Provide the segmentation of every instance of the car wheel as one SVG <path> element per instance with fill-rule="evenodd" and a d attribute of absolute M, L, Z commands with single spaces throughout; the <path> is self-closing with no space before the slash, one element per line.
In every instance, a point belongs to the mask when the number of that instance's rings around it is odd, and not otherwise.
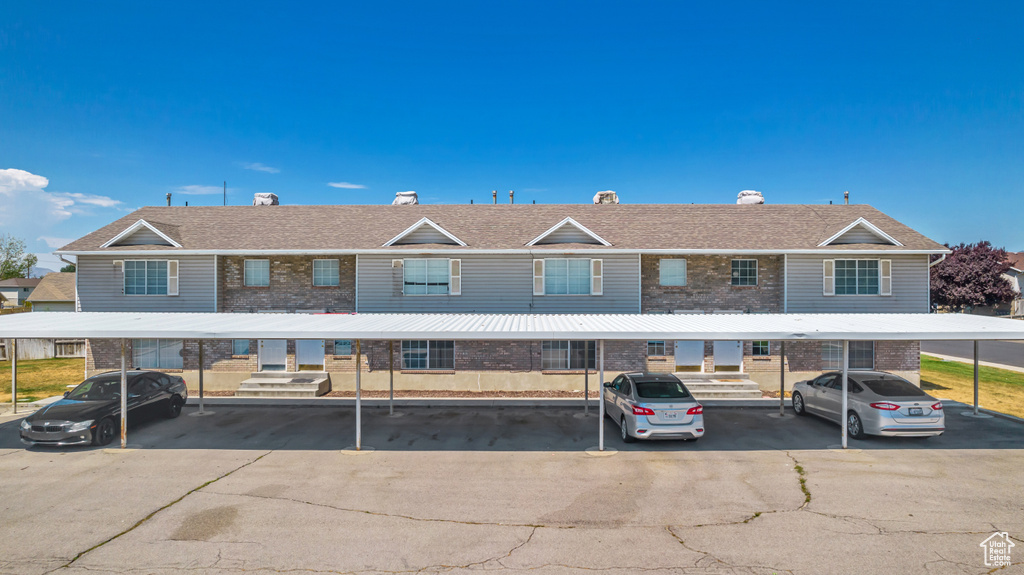
<path fill-rule="evenodd" d="M 180 396 L 174 394 L 169 401 L 166 414 L 166 418 L 172 419 L 178 417 L 181 413 L 184 403 Z"/>
<path fill-rule="evenodd" d="M 792 395 L 792 406 L 794 411 L 796 415 L 806 415 L 806 411 L 804 403 L 802 396 L 799 392 L 794 392 Z"/>
<path fill-rule="evenodd" d="M 863 439 L 865 435 L 862 423 L 858 415 L 854 411 L 849 411 L 847 418 L 847 425 L 849 436 L 854 439 Z"/>
<path fill-rule="evenodd" d="M 109 444 L 114 439 L 116 428 L 114 421 L 109 418 L 103 418 L 97 425 L 93 433 L 93 444 L 99 446 L 104 446 Z"/>
<path fill-rule="evenodd" d="M 624 443 L 633 443 L 637 439 L 629 434 L 625 418 L 623 417 L 620 421 L 620 426 L 621 436 Z"/>

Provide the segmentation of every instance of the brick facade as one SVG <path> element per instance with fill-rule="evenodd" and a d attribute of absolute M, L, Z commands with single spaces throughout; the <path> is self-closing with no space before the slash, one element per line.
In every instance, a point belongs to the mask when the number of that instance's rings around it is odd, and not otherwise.
<path fill-rule="evenodd" d="M 709 313 L 716 310 L 742 311 L 748 313 L 781 313 L 783 309 L 783 258 L 779 256 L 759 256 L 755 258 L 742 257 L 741 259 L 758 259 L 757 286 L 730 286 L 732 260 L 737 258 L 730 256 L 653 256 L 643 255 L 641 259 L 641 313 L 671 313 L 676 310 L 697 310 Z M 660 286 L 660 263 L 660 259 L 686 259 L 687 286 Z"/>
<path fill-rule="evenodd" d="M 321 310 L 329 312 L 355 312 L 355 256 L 276 256 L 265 258 L 252 258 L 223 256 L 218 258 L 218 312 L 255 312 L 269 310 L 293 312 L 307 310 Z M 244 285 L 244 259 L 270 259 L 270 285 L 266 287 L 248 287 Z M 339 286 L 313 286 L 313 259 L 339 259 Z"/>

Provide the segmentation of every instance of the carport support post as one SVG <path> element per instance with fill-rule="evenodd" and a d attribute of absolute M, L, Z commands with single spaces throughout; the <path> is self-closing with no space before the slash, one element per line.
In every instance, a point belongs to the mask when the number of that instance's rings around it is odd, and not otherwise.
<path fill-rule="evenodd" d="M 389 416 L 394 414 L 393 406 L 394 392 L 394 381 L 393 358 L 393 340 L 389 340 Z"/>
<path fill-rule="evenodd" d="M 356 376 L 355 380 L 356 392 L 356 451 L 361 450 L 361 367 L 361 354 L 360 339 L 355 341 L 356 347 Z"/>
<path fill-rule="evenodd" d="M 605 414 L 603 397 L 604 379 L 604 340 L 599 340 L 599 416 L 598 420 L 599 424 L 599 451 L 604 451 L 604 418 Z"/>
<path fill-rule="evenodd" d="M 198 348 L 199 370 L 198 376 L 199 386 L 199 409 L 198 413 L 204 413 L 204 355 L 203 340 L 199 339 L 198 342 Z"/>
<path fill-rule="evenodd" d="M 979 415 L 979 344 L 978 340 L 974 340 L 974 347 L 974 406 L 973 415 Z"/>
<path fill-rule="evenodd" d="M 784 396 L 785 384 L 785 343 L 783 340 L 780 344 L 780 392 L 779 415 L 784 417 L 785 413 L 785 400 Z"/>
<path fill-rule="evenodd" d="M 11 339 L 10 357 L 11 359 L 11 378 L 12 413 L 17 414 L 17 339 Z"/>
<path fill-rule="evenodd" d="M 127 447 L 127 394 L 128 396 L 127 381 L 126 352 L 126 340 L 121 338 L 121 382 L 120 405 L 120 424 L 121 448 L 124 449 Z"/>
<path fill-rule="evenodd" d="M 584 349 L 585 347 L 585 357 L 584 366 L 585 382 L 584 405 L 585 409 L 583 414 L 588 415 L 589 413 L 589 346 L 589 342 L 585 342 Z"/>
<path fill-rule="evenodd" d="M 847 449 L 848 423 L 847 411 L 848 409 L 848 383 L 849 357 L 848 353 L 849 349 L 849 340 L 843 340 L 842 349 L 842 396 L 841 409 L 842 431 L 842 448 Z"/>

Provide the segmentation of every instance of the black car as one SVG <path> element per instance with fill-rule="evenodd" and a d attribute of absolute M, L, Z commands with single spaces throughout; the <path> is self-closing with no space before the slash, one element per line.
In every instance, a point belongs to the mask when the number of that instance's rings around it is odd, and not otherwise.
<path fill-rule="evenodd" d="M 121 372 L 107 372 L 87 379 L 65 395 L 63 399 L 47 406 L 24 419 L 21 424 L 21 440 L 28 444 L 53 445 L 61 446 L 87 444 L 108 445 L 118 433 L 120 422 L 120 404 Z M 184 380 L 180 377 L 152 371 L 135 371 L 128 372 L 128 394 L 127 403 L 129 415 L 135 416 L 141 412 L 157 412 L 169 418 L 175 418 L 180 414 L 188 395 Z"/>

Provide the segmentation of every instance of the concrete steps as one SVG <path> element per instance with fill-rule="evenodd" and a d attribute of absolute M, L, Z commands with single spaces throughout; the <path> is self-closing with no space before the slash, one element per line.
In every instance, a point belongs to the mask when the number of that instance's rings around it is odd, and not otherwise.
<path fill-rule="evenodd" d="M 326 372 L 301 371 L 303 372 L 264 372 L 252 373 L 250 378 L 242 382 L 235 394 L 236 397 L 263 398 L 313 398 L 321 396 L 331 391 L 330 375 Z"/>
<path fill-rule="evenodd" d="M 752 381 L 744 374 L 730 374 L 724 377 L 721 373 L 717 376 L 731 381 L 725 381 L 708 378 L 695 379 L 681 378 L 694 397 L 699 400 L 708 399 L 760 399 L 762 395 L 757 383 Z"/>

